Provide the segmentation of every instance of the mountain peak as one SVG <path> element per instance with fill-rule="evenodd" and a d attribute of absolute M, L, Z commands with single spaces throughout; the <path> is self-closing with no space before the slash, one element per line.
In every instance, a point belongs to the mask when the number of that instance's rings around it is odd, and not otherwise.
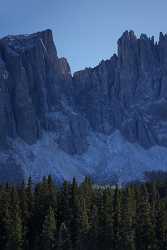
<path fill-rule="evenodd" d="M 97 178 L 117 176 L 124 181 L 142 177 L 142 172 L 154 168 L 164 168 L 167 164 L 167 62 L 167 42 L 166 35 L 161 34 L 160 42 L 157 47 L 153 39 L 143 34 L 138 39 L 133 31 L 126 31 L 118 41 L 118 55 L 114 55 L 111 59 L 103 61 L 93 69 L 89 68 L 75 73 L 72 78 L 66 58 L 58 58 L 51 30 L 46 30 L 28 35 L 9 36 L 0 40 L 0 167 L 0 177 L 6 168 L 7 177 L 9 170 L 15 172 L 19 169 L 25 178 L 31 175 L 38 180 L 45 175 L 51 174 L 55 177 L 70 178 L 75 176 L 81 179 L 84 175 L 92 175 Z M 161 159 L 156 156 L 153 151 L 161 155 Z M 131 175 L 129 175 L 129 165 L 131 169 Z"/>
<path fill-rule="evenodd" d="M 28 40 L 33 38 L 42 37 L 50 37 L 50 39 L 53 39 L 52 30 L 48 29 L 44 30 L 41 30 L 43 31 L 35 32 L 30 34 L 26 34 L 10 35 L 6 36 L 1 38 L 1 39 L 10 40 L 18 39 L 19 40 Z"/>
<path fill-rule="evenodd" d="M 11 52 L 22 53 L 26 50 L 28 50 L 35 47 L 39 47 L 39 44 L 42 44 L 41 45 L 46 52 L 50 54 L 51 57 L 57 57 L 57 51 L 54 43 L 52 31 L 49 29 L 46 30 L 30 34 L 16 35 L 11 35 L 4 37 L 0 39 L 0 44 L 4 47 L 8 47 L 8 51 L 10 50 Z"/>
<path fill-rule="evenodd" d="M 129 30 L 131 31 L 126 30 L 128 31 L 125 31 L 119 39 L 118 42 L 121 41 L 132 41 L 137 40 L 137 38 L 134 32 L 135 31 Z"/>

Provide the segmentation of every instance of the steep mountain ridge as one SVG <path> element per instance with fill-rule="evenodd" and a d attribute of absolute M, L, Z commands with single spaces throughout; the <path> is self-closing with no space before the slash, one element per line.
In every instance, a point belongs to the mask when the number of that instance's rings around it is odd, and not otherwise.
<path fill-rule="evenodd" d="M 154 38 L 149 38 L 144 34 L 138 39 L 132 31 L 126 31 L 118 41 L 118 54 L 113 55 L 109 60 L 103 61 L 94 68 L 88 68 L 71 75 L 70 66 L 65 58 L 58 58 L 51 31 L 48 30 L 29 35 L 8 36 L 0 40 L 0 168 L 0 175 L 2 180 L 20 180 L 31 175 L 37 182 L 43 175 L 53 174 L 55 178 L 61 179 L 65 178 L 69 179 L 75 176 L 81 179 L 88 174 L 101 181 L 115 177 L 124 182 L 142 177 L 143 171 L 154 169 L 165 169 L 167 161 L 167 68 L 167 35 L 160 34 L 159 42 L 154 42 Z M 129 178 L 129 170 L 133 173 Z"/>
<path fill-rule="evenodd" d="M 76 92 L 76 106 L 81 112 L 85 113 L 93 128 L 100 132 L 110 134 L 115 128 L 119 129 L 124 136 L 131 142 L 137 142 L 146 148 L 156 144 L 166 146 L 166 132 L 161 135 L 166 126 L 166 87 L 167 83 L 166 64 L 165 65 L 166 56 L 167 36 L 160 35 L 159 43 L 155 43 L 153 38 L 149 38 L 145 35 L 141 35 L 140 40 L 135 36 L 133 31 L 125 32 L 118 42 L 118 55 L 114 55 L 109 61 L 103 61 L 100 65 L 93 69 L 88 69 L 74 74 L 74 81 Z"/>

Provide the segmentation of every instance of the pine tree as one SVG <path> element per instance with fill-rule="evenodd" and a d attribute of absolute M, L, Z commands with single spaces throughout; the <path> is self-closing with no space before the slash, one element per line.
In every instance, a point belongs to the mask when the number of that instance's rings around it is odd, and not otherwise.
<path fill-rule="evenodd" d="M 113 240 L 114 248 L 116 250 L 120 250 L 122 246 L 121 245 L 121 239 L 122 241 L 121 234 L 121 193 L 118 186 L 116 186 L 115 193 L 114 192 L 113 207 L 113 220 L 114 236 L 114 242 Z"/>
<path fill-rule="evenodd" d="M 29 177 L 26 189 L 25 190 L 27 199 L 27 203 L 28 215 L 30 217 L 32 216 L 33 210 L 34 200 L 32 188 L 32 181 L 31 177 Z"/>
<path fill-rule="evenodd" d="M 50 207 L 46 216 L 45 217 L 42 229 L 41 238 L 41 250 L 52 250 L 56 248 L 56 236 L 57 230 L 55 218 L 54 214 L 54 210 Z"/>
<path fill-rule="evenodd" d="M 59 234 L 58 242 L 58 246 L 57 250 L 71 250 L 72 248 L 70 237 L 68 230 L 65 224 L 66 223 L 62 223 L 60 227 Z"/>
<path fill-rule="evenodd" d="M 23 249 L 25 250 L 29 249 L 29 241 L 26 239 L 30 237 L 30 232 L 29 228 L 30 224 L 30 217 L 31 217 L 28 207 L 28 199 L 26 190 L 26 186 L 24 182 L 23 182 L 18 192 L 19 192 L 19 200 L 21 212 L 22 223 L 23 227 L 23 236 L 24 240 Z"/>
<path fill-rule="evenodd" d="M 105 189 L 104 191 L 99 193 L 98 196 L 99 196 L 98 199 L 98 249 L 101 249 L 108 250 L 112 249 L 114 245 L 113 241 L 114 237 L 113 218 L 113 208 L 111 190 L 109 189 Z"/>
<path fill-rule="evenodd" d="M 9 209 L 10 201 L 10 196 L 9 189 L 6 189 L 4 186 L 0 191 L 0 249 L 5 249 L 6 244 L 8 239 L 10 224 L 11 224 L 10 221 Z"/>
<path fill-rule="evenodd" d="M 13 211 L 9 212 L 11 213 L 11 218 L 9 227 L 8 232 L 8 238 L 7 242 L 6 247 L 7 250 L 22 250 L 23 246 L 23 230 L 21 218 L 20 214 L 20 210 L 18 205 L 17 204 Z"/>
<path fill-rule="evenodd" d="M 91 211 L 90 222 L 90 241 L 89 243 L 90 245 L 88 249 L 93 250 L 97 250 L 98 248 L 98 236 L 99 232 L 98 221 L 98 210 L 96 205 L 94 204 Z"/>
<path fill-rule="evenodd" d="M 77 183 L 74 177 L 72 184 L 71 185 L 70 204 L 71 212 L 70 219 L 71 217 L 70 227 L 71 237 L 74 250 L 78 250 L 80 242 L 78 241 L 80 241 L 79 237 L 80 239 L 80 210 L 79 205 L 80 207 L 79 200 L 79 191 Z"/>
<path fill-rule="evenodd" d="M 59 205 L 58 203 L 59 208 L 58 213 L 58 217 L 59 221 L 58 222 L 60 226 L 63 221 L 67 226 L 68 227 L 69 227 L 72 219 L 72 214 L 70 204 L 70 185 L 66 182 L 68 181 L 64 181 L 63 185 L 59 193 Z"/>
<path fill-rule="evenodd" d="M 53 208 L 55 213 L 57 213 L 56 208 L 57 210 L 57 188 L 53 181 L 53 180 L 50 174 L 47 179 L 46 192 L 46 203 Z"/>
<path fill-rule="evenodd" d="M 105 249 L 108 250 L 112 249 L 114 244 L 113 243 L 114 233 L 113 216 L 114 213 L 113 212 L 112 195 L 111 191 L 112 190 L 109 189 L 105 190 L 103 199 L 104 205 L 104 239 L 103 246 L 105 246 L 104 250 Z"/>
<path fill-rule="evenodd" d="M 122 216 L 121 221 L 122 227 L 121 225 L 122 239 L 122 249 L 130 250 L 134 250 L 136 249 L 135 244 L 135 212 L 136 214 L 135 207 L 135 199 L 133 194 L 133 190 L 129 187 L 126 191 L 125 193 L 124 191 L 122 206 Z"/>
<path fill-rule="evenodd" d="M 33 249 L 33 244 L 34 238 L 36 231 L 36 227 L 34 227 L 34 214 L 33 216 L 34 208 L 34 200 L 33 185 L 31 177 L 29 177 L 28 180 L 27 184 L 25 185 L 25 189 L 23 194 L 24 198 L 25 208 L 23 212 L 24 220 L 23 220 L 25 240 L 24 242 L 25 248 L 26 250 Z"/>
<path fill-rule="evenodd" d="M 89 233 L 90 227 L 88 215 L 86 206 L 85 201 L 86 200 L 82 197 L 80 197 L 79 204 L 80 202 L 79 207 L 79 211 L 78 209 L 79 217 L 79 221 L 78 219 L 79 225 L 79 227 L 80 229 L 78 233 L 79 233 L 78 239 L 79 237 L 79 245 L 80 249 L 87 249 L 88 245 L 89 237 Z"/>
<path fill-rule="evenodd" d="M 11 218 L 9 213 L 9 209 L 7 206 L 4 214 L 3 220 L 1 225 L 3 225 L 3 232 L 1 234 L 2 238 L 1 241 L 2 239 L 1 243 L 4 245 L 1 246 L 1 250 L 2 249 L 6 250 L 10 248 L 8 248 L 10 238 L 11 228 L 11 223 L 12 225 Z"/>
<path fill-rule="evenodd" d="M 155 232 L 155 228 L 152 219 L 152 213 L 150 204 L 149 199 L 149 195 L 147 190 L 147 186 L 146 188 L 145 184 L 140 195 L 140 198 L 138 202 L 137 212 L 137 216 L 136 221 L 137 219 L 136 230 L 136 238 L 137 236 L 136 245 L 138 250 L 148 250 L 146 249 L 156 250 L 156 240 L 155 242 L 156 237 Z"/>
<path fill-rule="evenodd" d="M 156 232 L 157 246 L 157 250 L 162 250 L 160 249 L 166 250 L 167 248 L 167 211 L 165 205 L 162 201 L 159 201 L 156 207 L 156 213 L 155 217 L 156 223 Z"/>
<path fill-rule="evenodd" d="M 95 197 L 94 195 L 94 191 L 91 179 L 89 177 L 85 177 L 85 178 L 84 182 L 80 185 L 80 192 L 81 194 L 84 198 L 86 203 L 88 215 L 90 215 L 91 205 Z"/>

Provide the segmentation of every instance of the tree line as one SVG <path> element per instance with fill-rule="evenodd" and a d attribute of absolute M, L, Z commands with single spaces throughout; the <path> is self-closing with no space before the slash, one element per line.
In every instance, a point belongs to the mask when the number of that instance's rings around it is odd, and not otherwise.
<path fill-rule="evenodd" d="M 27 183 L 17 186 L 7 184 L 0 186 L 0 249 L 3 250 L 163 250 L 167 249 L 167 180 L 162 182 L 151 182 L 143 184 L 131 184 L 124 188 L 108 186 L 94 186 L 90 178 L 86 177 L 83 183 L 78 184 L 74 178 L 72 182 L 65 182 L 60 186 L 56 185 L 50 176 L 34 186 L 30 177 Z"/>

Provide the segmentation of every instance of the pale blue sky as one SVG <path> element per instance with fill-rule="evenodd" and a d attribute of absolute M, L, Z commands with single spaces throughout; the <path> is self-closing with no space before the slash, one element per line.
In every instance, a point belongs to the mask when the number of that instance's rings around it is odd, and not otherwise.
<path fill-rule="evenodd" d="M 167 0 L 0 0 L 0 37 L 10 34 L 27 33 L 34 32 L 49 28 L 53 30 L 54 38 L 59 56 L 65 56 L 68 60 L 73 71 L 81 69 L 85 67 L 94 66 L 103 59 L 110 58 L 113 53 L 117 51 L 117 40 L 125 30 L 134 30 L 138 36 L 141 33 L 146 33 L 150 36 L 154 34 L 157 39 L 160 31 L 167 33 Z"/>

